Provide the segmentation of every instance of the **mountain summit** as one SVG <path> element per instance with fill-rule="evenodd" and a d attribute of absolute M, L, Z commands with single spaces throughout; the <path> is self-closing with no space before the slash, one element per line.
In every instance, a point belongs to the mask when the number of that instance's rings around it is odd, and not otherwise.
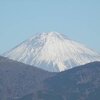
<path fill-rule="evenodd" d="M 68 38 L 63 34 L 62 34 L 55 32 L 52 32 L 48 33 L 43 33 L 37 34 L 27 40 L 23 42 L 19 45 L 8 52 L 2 55 L 11 59 L 31 65 L 33 65 L 48 71 L 55 72 L 63 71 L 74 67 L 80 65 L 86 64 L 87 63 L 96 61 L 100 61 L 100 55 L 93 51 L 87 48 L 83 45 L 72 40 Z"/>

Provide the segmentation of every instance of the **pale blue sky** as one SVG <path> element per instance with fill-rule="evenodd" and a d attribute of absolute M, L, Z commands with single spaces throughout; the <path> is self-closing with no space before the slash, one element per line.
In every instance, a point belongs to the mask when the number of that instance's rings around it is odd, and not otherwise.
<path fill-rule="evenodd" d="M 24 40 L 28 38 L 38 32 L 48 32 L 55 31 L 66 34 L 69 38 L 73 39 L 80 42 L 97 51 L 100 52 L 100 44 L 99 46 L 100 40 L 100 0 L 0 0 L 0 54 L 1 54 L 6 51 L 9 50 Z"/>

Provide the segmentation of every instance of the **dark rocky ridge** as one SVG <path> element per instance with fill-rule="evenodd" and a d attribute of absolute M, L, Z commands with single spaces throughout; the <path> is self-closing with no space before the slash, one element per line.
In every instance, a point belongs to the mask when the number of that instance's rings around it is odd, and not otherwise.
<path fill-rule="evenodd" d="M 10 60 L 6 58 L 2 57 L 0 57 L 0 100 L 100 100 L 100 62 L 94 62 L 81 66 L 65 71 L 58 73 L 51 73 L 37 68 L 32 66 L 26 65 L 25 64 Z"/>
<path fill-rule="evenodd" d="M 47 79 L 46 81 L 45 79 L 45 85 L 44 85 L 46 88 L 45 92 L 40 91 L 40 97 L 44 99 L 42 100 L 50 100 L 49 98 L 51 98 L 51 100 L 96 100 L 100 100 L 100 62 L 94 62 L 92 63 L 91 63 L 84 65 L 80 67 L 74 68 L 70 70 L 62 72 L 58 74 L 57 75 Z"/>
<path fill-rule="evenodd" d="M 36 91 L 42 88 L 42 81 L 49 77 L 53 76 L 54 74 L 55 76 L 55 73 L 51 73 L 35 67 L 21 63 L 16 61 L 10 60 L 6 58 L 2 57 L 0 57 L 0 95 L 1 93 L 0 98 L 0 100 L 16 100 L 14 99 L 19 98 L 25 95 L 32 93 L 34 94 Z"/>

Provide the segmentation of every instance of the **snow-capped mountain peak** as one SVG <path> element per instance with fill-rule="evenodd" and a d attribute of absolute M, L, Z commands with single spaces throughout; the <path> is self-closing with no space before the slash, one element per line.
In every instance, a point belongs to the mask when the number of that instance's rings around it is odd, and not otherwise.
<path fill-rule="evenodd" d="M 10 51 L 4 54 L 4 56 L 14 60 L 16 60 L 27 64 L 34 65 L 45 70 L 55 72 L 63 71 L 64 70 L 75 67 L 76 66 L 85 64 L 91 62 L 96 61 L 100 61 L 100 55 L 93 51 L 87 48 L 79 43 L 76 42 L 68 38 L 63 34 L 62 34 L 55 32 L 51 32 L 49 33 L 42 33 L 35 35 L 29 39 L 25 41 Z"/>

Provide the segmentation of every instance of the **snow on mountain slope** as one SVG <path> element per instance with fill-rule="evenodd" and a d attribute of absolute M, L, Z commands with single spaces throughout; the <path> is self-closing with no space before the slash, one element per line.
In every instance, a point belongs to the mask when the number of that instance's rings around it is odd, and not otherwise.
<path fill-rule="evenodd" d="M 48 33 L 42 33 L 35 35 L 29 39 L 25 41 L 19 45 L 8 52 L 7 52 L 2 55 L 11 59 L 19 61 L 27 64 L 36 66 L 45 70 L 53 72 L 57 72 L 66 70 L 72 68 L 76 66 L 85 64 L 91 62 L 96 61 L 100 61 L 100 55 L 93 51 L 87 48 L 83 45 L 72 40 L 67 38 L 65 35 L 55 32 L 52 32 Z"/>

